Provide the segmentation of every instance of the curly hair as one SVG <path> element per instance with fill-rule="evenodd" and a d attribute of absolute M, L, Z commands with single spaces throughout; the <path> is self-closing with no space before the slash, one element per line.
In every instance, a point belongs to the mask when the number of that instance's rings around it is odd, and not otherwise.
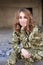
<path fill-rule="evenodd" d="M 25 26 L 25 31 L 28 31 L 28 29 L 30 33 L 31 32 L 35 26 L 35 22 L 31 13 L 29 10 L 22 8 L 24 9 L 19 9 L 15 14 L 15 20 L 13 21 L 15 21 L 13 25 L 13 27 L 16 31 L 17 28 L 19 32 L 21 28 L 21 26 L 19 22 L 19 14 L 20 12 L 24 12 L 27 19 L 28 19 L 27 24 L 26 28 Z M 18 24 L 18 29 L 17 27 Z"/>

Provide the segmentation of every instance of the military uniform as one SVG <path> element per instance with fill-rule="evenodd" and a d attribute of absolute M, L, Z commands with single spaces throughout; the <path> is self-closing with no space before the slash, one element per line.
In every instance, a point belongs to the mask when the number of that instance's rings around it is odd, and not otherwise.
<path fill-rule="evenodd" d="M 43 42 L 40 31 L 39 30 L 37 26 L 36 25 L 33 29 L 33 31 L 29 34 L 28 34 L 22 29 L 21 29 L 20 33 L 13 32 L 12 42 L 12 46 L 14 50 L 14 52 L 13 50 L 8 61 L 6 65 L 15 65 L 17 60 L 20 59 L 24 59 L 25 63 L 25 65 L 32 65 L 32 63 L 36 61 L 43 60 Z M 31 58 L 27 59 L 26 59 L 22 56 L 21 51 L 22 48 L 26 49 L 30 54 L 31 52 Z"/>

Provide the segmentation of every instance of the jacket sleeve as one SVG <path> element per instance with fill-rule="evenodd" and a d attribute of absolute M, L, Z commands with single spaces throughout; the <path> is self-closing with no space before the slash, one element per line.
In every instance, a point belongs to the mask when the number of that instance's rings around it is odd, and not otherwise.
<path fill-rule="evenodd" d="M 12 47 L 15 51 L 16 53 L 18 51 L 19 53 L 20 48 L 19 47 L 19 43 L 18 45 L 19 41 L 19 37 L 14 33 L 16 32 L 13 32 L 12 37 Z"/>
<path fill-rule="evenodd" d="M 31 43 L 31 47 L 34 51 L 33 53 L 32 51 L 33 57 L 35 60 L 37 60 L 35 59 L 40 60 L 43 58 L 43 40 L 41 34 L 41 33 L 38 27 L 36 26 L 33 30 L 29 36 L 29 42 Z"/>
<path fill-rule="evenodd" d="M 21 28 L 21 32 L 20 39 L 23 46 L 23 48 L 29 47 L 28 46 L 27 42 L 29 42 L 27 40 L 26 33 L 23 28 L 22 30 Z"/>

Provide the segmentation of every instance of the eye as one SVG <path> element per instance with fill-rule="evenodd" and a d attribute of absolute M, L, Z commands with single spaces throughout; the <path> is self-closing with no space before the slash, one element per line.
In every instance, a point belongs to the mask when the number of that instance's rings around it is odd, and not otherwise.
<path fill-rule="evenodd" d="M 20 15 L 19 19 L 23 18 L 21 17 Z"/>
<path fill-rule="evenodd" d="M 24 17 L 25 19 L 29 19 L 25 16 Z"/>

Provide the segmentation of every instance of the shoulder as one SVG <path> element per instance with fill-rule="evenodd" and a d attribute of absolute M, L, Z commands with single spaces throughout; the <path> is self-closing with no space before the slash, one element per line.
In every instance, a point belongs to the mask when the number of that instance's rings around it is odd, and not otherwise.
<path fill-rule="evenodd" d="M 13 31 L 12 36 L 12 41 L 17 42 L 18 42 L 19 38 L 19 37 L 15 31 Z"/>
<path fill-rule="evenodd" d="M 29 37 L 33 37 L 35 33 L 36 35 L 38 32 L 38 26 L 36 25 L 33 29 L 29 36 Z"/>
<path fill-rule="evenodd" d="M 39 26 L 36 25 L 33 29 L 31 33 L 34 33 L 32 34 L 36 33 L 40 33 L 41 31 L 39 27 Z"/>
<path fill-rule="evenodd" d="M 40 33 L 41 31 L 40 27 L 36 25 L 33 29 L 32 33 L 33 32 L 36 33 Z"/>
<path fill-rule="evenodd" d="M 30 41 L 36 37 L 41 37 L 41 35 L 39 31 L 39 27 L 37 25 L 32 29 L 34 30 L 30 33 L 29 38 Z"/>
<path fill-rule="evenodd" d="M 12 36 L 13 36 L 17 35 L 15 33 L 15 31 L 13 31 Z"/>
<path fill-rule="evenodd" d="M 16 32 L 14 31 L 13 30 L 12 37 L 17 38 L 18 36 Z"/>
<path fill-rule="evenodd" d="M 38 29 L 39 31 L 37 24 L 33 29 L 34 32 L 38 32 Z"/>

